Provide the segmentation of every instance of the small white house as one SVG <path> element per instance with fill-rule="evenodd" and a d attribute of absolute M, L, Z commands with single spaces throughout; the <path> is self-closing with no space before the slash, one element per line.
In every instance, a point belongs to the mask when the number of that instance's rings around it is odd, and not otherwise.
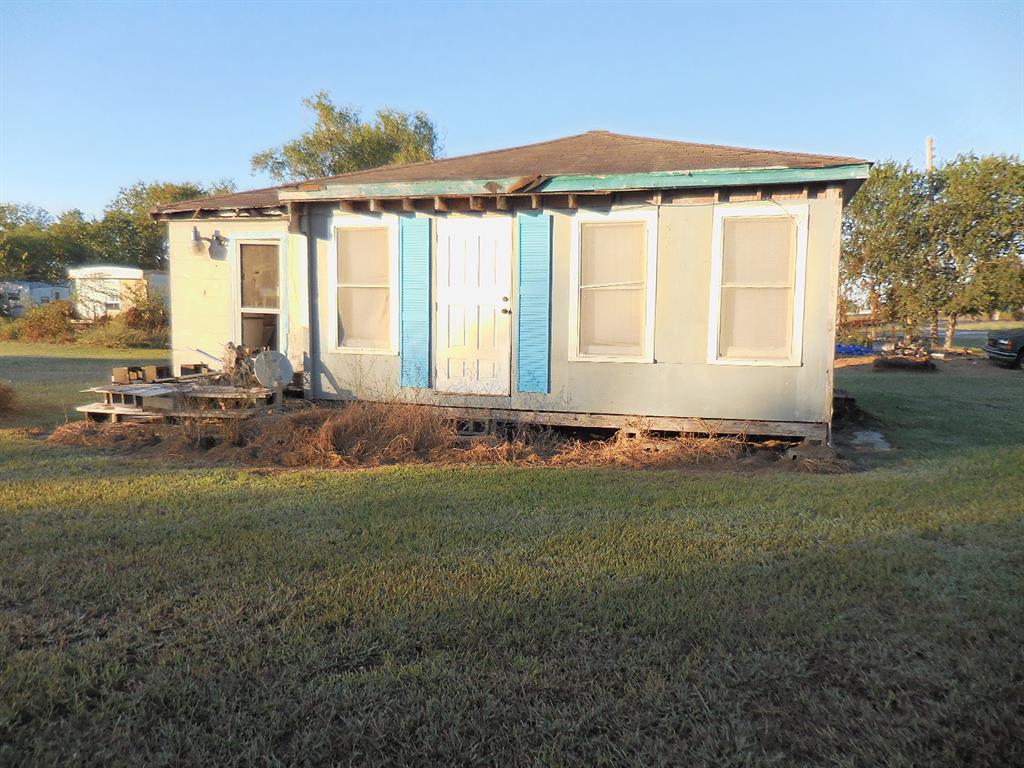
<path fill-rule="evenodd" d="M 163 206 L 153 214 L 168 225 L 174 368 L 201 361 L 217 367 L 225 342 L 279 350 L 303 369 L 309 398 L 413 402 L 435 406 L 456 418 L 615 428 L 642 420 L 650 429 L 827 437 L 830 420 L 842 211 L 869 173 L 870 162 L 855 158 L 677 142 L 596 131 L 537 144 L 419 163 L 397 165 Z"/>
<path fill-rule="evenodd" d="M 32 306 L 47 303 L 51 301 L 69 299 L 71 291 L 70 286 L 66 283 L 52 283 L 41 281 L 23 280 L 19 281 L 0 281 L 0 305 L 5 306 L 9 315 L 13 317 L 20 317 Z"/>
<path fill-rule="evenodd" d="M 151 293 L 158 294 L 167 302 L 169 284 L 167 272 L 120 266 L 88 266 L 69 269 L 68 273 L 73 287 L 75 312 L 80 319 L 91 320 L 116 316 L 129 307 L 137 297 L 145 297 Z"/>

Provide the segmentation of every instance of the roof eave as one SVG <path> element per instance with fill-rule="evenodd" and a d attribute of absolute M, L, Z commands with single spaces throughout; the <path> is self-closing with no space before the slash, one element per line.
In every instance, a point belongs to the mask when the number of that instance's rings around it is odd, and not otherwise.
<path fill-rule="evenodd" d="M 215 216 L 243 216 L 247 218 L 260 217 L 279 217 L 287 214 L 287 205 L 283 203 L 253 206 L 249 205 L 217 206 L 204 206 L 192 208 L 178 208 L 170 207 L 150 210 L 150 217 L 157 221 L 164 221 Z"/>
<path fill-rule="evenodd" d="M 323 183 L 316 189 L 280 190 L 279 197 L 282 202 L 440 196 L 480 196 L 504 194 L 590 192 L 685 188 L 817 183 L 866 179 L 870 170 L 870 162 L 814 168 L 788 168 L 784 167 L 677 171 L 598 175 L 568 175 L 545 177 L 539 176 L 529 177 L 519 176 L 490 179 L 342 184 Z"/>

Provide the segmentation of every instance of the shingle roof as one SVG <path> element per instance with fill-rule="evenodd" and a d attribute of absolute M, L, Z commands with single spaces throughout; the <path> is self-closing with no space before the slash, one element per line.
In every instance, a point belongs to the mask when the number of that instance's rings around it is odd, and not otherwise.
<path fill-rule="evenodd" d="M 252 208 L 272 207 L 279 204 L 278 191 L 281 187 L 271 187 L 261 189 L 225 194 L 192 200 L 182 201 L 156 207 L 152 212 L 163 214 L 204 210 L 213 210 L 243 208 L 247 209 Z"/>
<path fill-rule="evenodd" d="M 259 190 L 177 203 L 157 209 L 160 213 L 245 207 L 262 207 L 276 204 L 278 190 L 316 185 L 469 180 L 538 175 L 551 176 L 592 175 L 733 169 L 782 168 L 810 169 L 864 164 L 868 161 L 851 157 L 732 147 L 631 136 L 601 131 L 591 132 L 528 145 L 418 163 L 386 166 Z"/>
<path fill-rule="evenodd" d="M 601 131 L 590 132 L 534 144 L 406 165 L 395 165 L 329 177 L 318 181 L 341 181 L 354 183 L 459 180 L 534 175 L 589 175 L 723 169 L 774 168 L 818 168 L 866 163 L 857 158 L 730 147 L 632 136 Z"/>

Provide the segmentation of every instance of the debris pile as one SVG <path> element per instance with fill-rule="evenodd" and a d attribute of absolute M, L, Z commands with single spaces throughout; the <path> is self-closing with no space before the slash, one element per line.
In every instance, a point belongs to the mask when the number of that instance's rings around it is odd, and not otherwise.
<path fill-rule="evenodd" d="M 169 366 L 156 365 L 113 368 L 110 384 L 93 387 L 82 391 L 102 395 L 102 400 L 76 408 L 92 421 L 136 421 L 147 422 L 195 418 L 225 420 L 248 419 L 270 403 L 279 403 L 283 393 L 283 382 L 274 381 L 275 389 L 262 386 L 256 373 L 256 360 L 248 348 L 228 343 L 226 347 L 222 371 L 212 371 L 203 363 L 181 365 L 181 376 L 173 377 Z M 269 351 L 266 355 L 283 356 Z"/>
<path fill-rule="evenodd" d="M 910 341 L 897 341 L 886 348 L 875 360 L 873 364 L 876 369 L 882 370 L 889 369 L 931 372 L 936 371 L 936 366 L 932 361 L 929 349 L 921 343 Z"/>

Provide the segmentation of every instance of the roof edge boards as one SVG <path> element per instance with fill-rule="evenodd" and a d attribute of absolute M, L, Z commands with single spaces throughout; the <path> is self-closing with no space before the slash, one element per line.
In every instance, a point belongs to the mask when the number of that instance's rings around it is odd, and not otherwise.
<path fill-rule="evenodd" d="M 743 186 L 770 184 L 791 184 L 866 179 L 870 170 L 870 163 L 819 168 L 781 168 L 725 169 L 598 175 L 563 175 L 544 178 L 528 190 L 534 193 L 553 193 L 706 187 Z M 281 190 L 278 195 L 281 202 L 376 198 L 522 194 L 524 176 L 491 179 L 345 184 L 325 184 L 318 190 Z"/>
<path fill-rule="evenodd" d="M 508 194 L 513 193 L 521 187 L 525 177 L 519 176 L 491 179 L 405 182 L 391 182 L 356 184 L 324 184 L 321 189 L 305 191 L 280 190 L 279 199 L 284 202 L 293 201 L 326 200 L 358 198 L 450 195 L 454 196 Z"/>
<path fill-rule="evenodd" d="M 742 186 L 773 184 L 791 184 L 864 179 L 868 177 L 870 164 L 862 164 L 816 168 L 787 168 L 719 169 L 703 171 L 669 172 L 584 176 L 556 176 L 539 186 L 537 192 L 570 192 L 701 187 Z"/>

